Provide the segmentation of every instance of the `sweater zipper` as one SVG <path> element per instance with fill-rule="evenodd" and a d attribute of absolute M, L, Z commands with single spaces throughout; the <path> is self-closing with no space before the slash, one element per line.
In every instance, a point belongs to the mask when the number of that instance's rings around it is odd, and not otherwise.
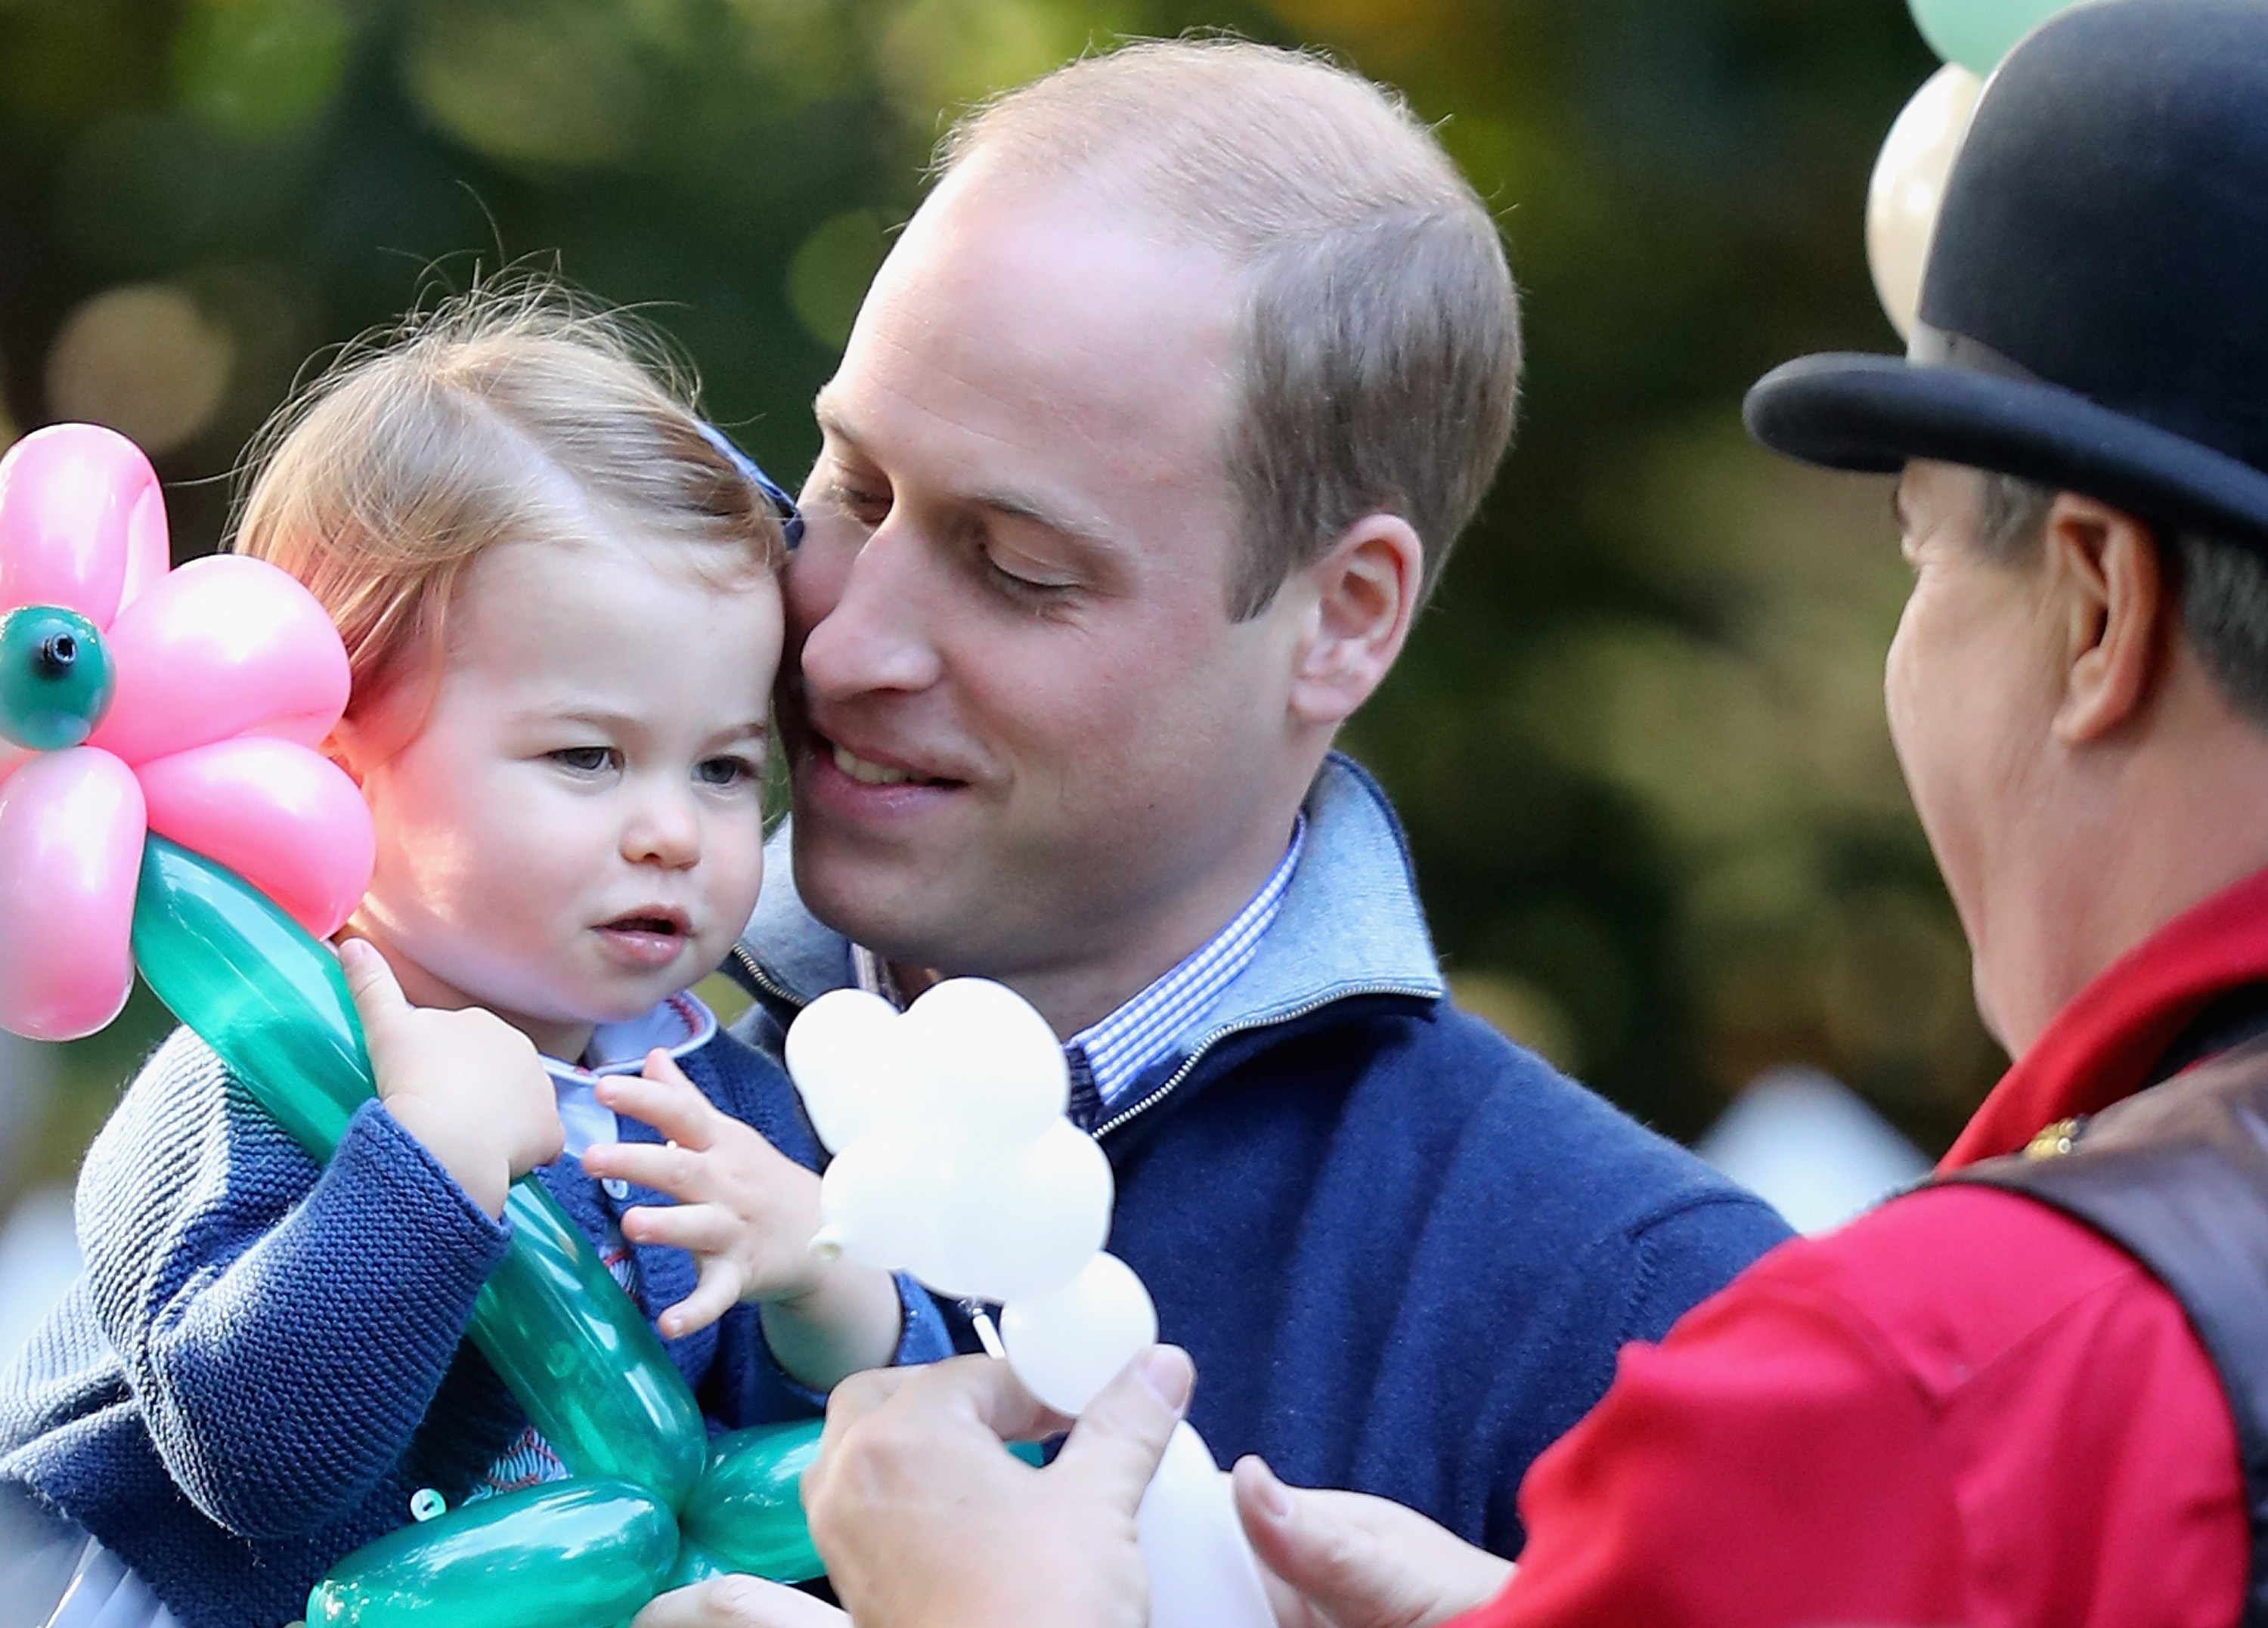
<path fill-rule="evenodd" d="M 1135 1104 L 1103 1122 L 1092 1134 L 1098 1141 L 1147 1111 L 1178 1089 L 1217 1044 L 1234 1036 L 1300 1020 L 1343 1000 L 1377 995 L 1400 995 L 1420 999 L 1439 999 L 1439 986 L 1396 983 L 1380 983 L 1341 987 L 1291 1009 L 1260 1019 L 1226 1025 L 1209 1033 L 1197 1043 L 1188 1058 L 1163 1084 Z"/>
<path fill-rule="evenodd" d="M 732 950 L 733 957 L 746 972 L 761 992 L 792 1007 L 799 1013 L 809 1003 L 776 981 L 747 950 L 743 942 L 736 941 Z"/>

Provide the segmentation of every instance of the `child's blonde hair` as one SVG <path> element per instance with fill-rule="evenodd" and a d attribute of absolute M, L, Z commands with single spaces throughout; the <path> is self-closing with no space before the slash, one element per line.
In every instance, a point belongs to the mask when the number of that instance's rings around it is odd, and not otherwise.
<path fill-rule="evenodd" d="M 546 279 L 524 277 L 459 296 L 353 344 L 306 391 L 284 407 L 254 441 L 232 548 L 280 566 L 306 585 L 334 619 L 350 655 L 354 716 L 410 674 L 438 668 L 454 585 L 481 551 L 502 543 L 612 537 L 698 543 L 724 555 L 726 577 L 775 570 L 785 551 L 779 514 L 691 407 L 688 384 L 658 339 L 622 315 L 591 307 Z"/>

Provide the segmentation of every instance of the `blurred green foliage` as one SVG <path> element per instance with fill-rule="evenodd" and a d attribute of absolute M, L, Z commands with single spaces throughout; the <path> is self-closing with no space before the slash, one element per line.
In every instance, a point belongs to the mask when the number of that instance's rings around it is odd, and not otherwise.
<path fill-rule="evenodd" d="M 232 459 L 310 356 L 502 260 L 542 255 L 607 299 L 644 307 L 701 365 L 709 411 L 784 477 L 800 473 L 816 445 L 807 412 L 950 110 L 1123 34 L 1215 27 L 1323 48 L 1408 92 L 1501 216 L 1526 296 L 1530 356 L 1520 444 L 1398 672 L 1351 732 L 1406 815 L 1440 942 L 1464 996 L 1655 1124 L 1691 1135 L 1761 1067 L 1808 1060 L 1850 1081 L 1927 1146 L 1943 1146 L 1997 1063 L 1970 1006 L 1965 950 L 1898 784 L 1880 716 L 1879 667 L 1904 589 L 1881 486 L 1779 466 L 1741 437 L 1737 400 L 1765 367 L 1809 348 L 1890 347 L 1861 260 L 1862 189 L 1881 133 L 1933 63 L 1896 0 L 0 0 L 0 436 L 70 414 L 103 417 L 155 443 L 182 556 L 218 542 Z M 163 1016 L 144 997 L 116 1031 L 73 1049 L 21 1179 L 63 1174 Z"/>

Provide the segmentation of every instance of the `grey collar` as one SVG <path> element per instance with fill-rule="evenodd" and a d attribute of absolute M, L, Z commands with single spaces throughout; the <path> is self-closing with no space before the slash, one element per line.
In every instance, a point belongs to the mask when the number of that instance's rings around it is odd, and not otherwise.
<path fill-rule="evenodd" d="M 1278 914 L 1251 964 L 1176 1042 L 1186 1059 L 1226 1035 L 1302 1016 L 1343 997 L 1389 994 L 1436 1001 L 1446 994 L 1419 902 L 1406 845 L 1385 795 L 1365 770 L 1341 753 L 1328 757 L 1305 799 L 1309 838 Z M 787 825 L 784 823 L 767 845 L 765 886 L 741 949 L 771 993 L 801 1007 L 822 994 L 853 983 L 850 941 L 812 917 L 795 891 Z"/>

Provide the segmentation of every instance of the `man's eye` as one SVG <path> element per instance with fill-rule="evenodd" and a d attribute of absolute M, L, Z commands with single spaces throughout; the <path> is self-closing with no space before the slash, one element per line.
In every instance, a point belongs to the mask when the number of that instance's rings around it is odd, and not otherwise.
<path fill-rule="evenodd" d="M 1061 600 L 1074 591 L 1077 584 L 1035 579 L 1008 569 L 989 550 L 979 553 L 984 576 L 1000 590 L 1010 597 L 1026 602 L 1046 602 Z"/>
<path fill-rule="evenodd" d="M 715 788 L 728 788 L 756 780 L 760 774 L 759 766 L 749 759 L 733 756 L 725 756 L 705 759 L 696 766 L 696 775 L 701 785 Z"/>
<path fill-rule="evenodd" d="M 891 501 L 886 494 L 879 494 L 836 477 L 829 480 L 827 490 L 828 502 L 870 526 L 879 526 L 887 517 L 891 507 Z"/>
<path fill-rule="evenodd" d="M 615 755 L 612 749 L 598 746 L 586 746 L 557 750 L 548 754 L 551 760 L 577 774 L 593 774 L 603 772 L 615 766 Z"/>

